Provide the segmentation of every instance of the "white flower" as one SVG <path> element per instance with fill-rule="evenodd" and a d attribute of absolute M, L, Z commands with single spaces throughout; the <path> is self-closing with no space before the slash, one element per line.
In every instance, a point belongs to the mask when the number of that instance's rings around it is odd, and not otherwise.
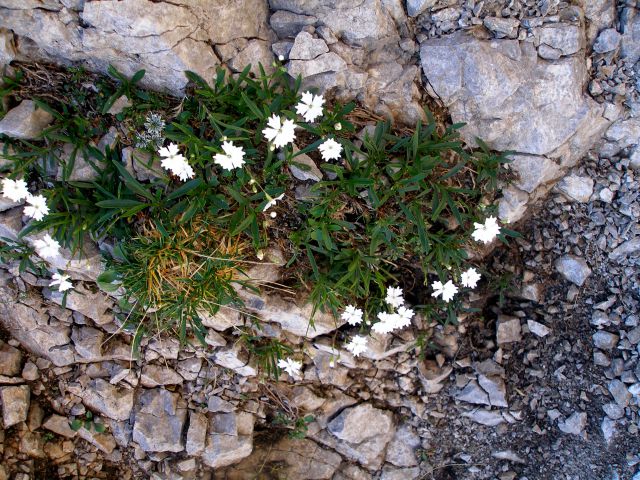
<path fill-rule="evenodd" d="M 372 326 L 372 331 L 383 334 L 389 333 L 395 329 L 397 321 L 396 316 L 398 314 L 391 314 L 384 312 L 380 312 L 377 316 L 380 321 L 376 323 Z"/>
<path fill-rule="evenodd" d="M 27 188 L 27 183 L 23 180 L 13 180 L 6 178 L 2 180 L 3 191 L 3 195 L 16 203 L 24 198 L 28 198 L 30 194 Z"/>
<path fill-rule="evenodd" d="M 404 302 L 402 289 L 399 287 L 391 287 L 387 289 L 385 301 L 391 306 L 395 308 L 402 306 Z"/>
<path fill-rule="evenodd" d="M 62 274 L 57 273 L 53 273 L 52 280 L 49 285 L 50 287 L 58 285 L 58 290 L 61 292 L 74 288 L 72 283 L 68 281 L 70 276 Z"/>
<path fill-rule="evenodd" d="M 396 322 L 396 328 L 403 328 L 409 326 L 411 323 L 411 319 L 414 317 L 415 313 L 412 309 L 409 309 L 403 306 L 398 308 L 395 320 Z"/>
<path fill-rule="evenodd" d="M 313 122 L 317 117 L 322 115 L 322 107 L 325 101 L 322 95 L 314 95 L 308 91 L 302 94 L 301 102 L 296 105 L 296 112 L 303 117 L 306 122 Z"/>
<path fill-rule="evenodd" d="M 263 212 L 267 211 L 270 208 L 275 205 L 277 201 L 280 201 L 283 197 L 284 199 L 284 193 L 279 196 L 275 198 L 270 197 L 267 193 L 267 196 L 266 194 L 268 201 L 264 208 L 263 207 Z"/>
<path fill-rule="evenodd" d="M 60 244 L 47 233 L 43 238 L 44 239 L 34 241 L 34 246 L 39 256 L 45 259 L 52 259 L 58 257 L 59 255 Z"/>
<path fill-rule="evenodd" d="M 342 126 L 340 122 L 338 122 L 334 125 L 334 129 L 337 131 L 340 131 L 342 128 Z"/>
<path fill-rule="evenodd" d="M 341 315 L 341 318 L 351 325 L 356 325 L 362 323 L 363 317 L 363 311 L 351 305 L 348 305 L 345 310 Z"/>
<path fill-rule="evenodd" d="M 433 298 L 441 295 L 443 300 L 448 303 L 454 296 L 458 291 L 458 287 L 454 285 L 450 279 L 444 286 L 440 281 L 435 281 L 433 284 L 434 291 L 432 294 Z"/>
<path fill-rule="evenodd" d="M 284 55 L 280 54 L 278 57 L 278 60 L 281 62 L 285 60 L 285 59 Z"/>
<path fill-rule="evenodd" d="M 224 154 L 216 154 L 214 158 L 214 162 L 220 165 L 223 169 L 230 170 L 241 167 L 245 163 L 244 159 L 245 153 L 242 147 L 234 146 L 232 142 L 223 142 L 222 147 Z"/>
<path fill-rule="evenodd" d="M 481 276 L 474 267 L 469 268 L 469 269 L 462 273 L 461 278 L 461 282 L 464 287 L 473 288 L 477 287 L 477 282 L 480 280 Z"/>
<path fill-rule="evenodd" d="M 282 123 L 280 116 L 273 114 L 271 118 L 267 122 L 268 127 L 262 130 L 263 135 L 271 142 L 272 142 L 274 146 L 279 148 L 293 142 L 295 138 L 295 134 L 294 130 L 296 126 L 292 120 L 286 119 Z"/>
<path fill-rule="evenodd" d="M 333 139 L 329 138 L 318 147 L 321 153 L 323 160 L 327 161 L 333 159 L 339 159 L 341 154 L 342 149 L 342 145 Z"/>
<path fill-rule="evenodd" d="M 302 363 L 298 361 L 297 361 L 290 358 L 286 359 L 278 359 L 278 367 L 284 370 L 293 377 L 299 375 L 302 367 Z"/>
<path fill-rule="evenodd" d="M 49 212 L 49 209 L 46 203 L 46 198 L 41 195 L 34 196 L 30 194 L 27 198 L 27 202 L 29 205 L 24 208 L 24 213 L 28 216 L 38 221 L 42 220 Z"/>
<path fill-rule="evenodd" d="M 345 346 L 346 349 L 350 351 L 353 355 L 357 357 L 362 353 L 366 352 L 368 339 L 364 336 L 356 336 L 352 338 L 350 343 Z"/>
<path fill-rule="evenodd" d="M 497 235 L 499 234 L 501 229 L 497 222 L 497 219 L 494 217 L 488 217 L 483 224 L 473 222 L 475 230 L 472 234 L 473 239 L 477 241 L 481 241 L 486 244 L 494 240 Z"/>
<path fill-rule="evenodd" d="M 195 174 L 192 168 L 183 155 L 178 152 L 178 145 L 171 143 L 166 147 L 160 148 L 158 152 L 161 157 L 163 157 L 161 164 L 162 167 L 171 172 L 181 180 L 184 181 L 195 176 Z"/>

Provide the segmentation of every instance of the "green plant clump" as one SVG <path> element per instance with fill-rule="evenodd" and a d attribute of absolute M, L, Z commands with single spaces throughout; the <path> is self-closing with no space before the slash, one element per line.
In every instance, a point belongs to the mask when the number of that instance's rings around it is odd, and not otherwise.
<path fill-rule="evenodd" d="M 36 105 L 52 114 L 54 120 L 36 142 L 0 137 L 9 179 L 25 179 L 31 190 L 45 196 L 49 212 L 41 220 L 29 222 L 20 237 L 46 230 L 62 245 L 80 253 L 87 238 L 107 245 L 106 270 L 97 281 L 102 288 L 118 294 L 125 328 L 136 333 L 135 344 L 148 332 L 171 331 L 184 342 L 193 334 L 204 344 L 203 315 L 215 315 L 221 308 L 243 310 L 236 286 L 257 287 L 245 273 L 269 246 L 277 245 L 287 258 L 283 281 L 287 287 L 308 289 L 315 310 L 339 315 L 346 305 L 360 305 L 365 313 L 364 329 L 377 322 L 375 314 L 384 308 L 384 294 L 390 286 L 400 285 L 413 292 L 412 303 L 428 317 L 454 322 L 462 301 L 439 301 L 424 293 L 433 281 L 459 280 L 466 263 L 473 225 L 496 213 L 491 206 L 507 156 L 492 153 L 481 141 L 478 152 L 465 148 L 458 135 L 460 124 L 439 129 L 430 114 L 412 129 L 395 128 L 387 121 L 378 121 L 352 104 L 342 105 L 308 93 L 302 99 L 327 102 L 311 122 L 301 117 L 300 80 L 292 82 L 282 67 L 276 64 L 269 74 L 261 65 L 256 76 L 249 67 L 233 77 L 220 70 L 211 84 L 192 72 L 185 72 L 191 84 L 182 100 L 146 91 L 138 86 L 144 70 L 129 79 L 110 67 L 111 79 L 95 78 L 96 92 L 81 88 L 88 74 L 79 70 L 61 73 L 59 100 L 33 94 Z M 292 352 L 281 345 L 262 341 L 253 332 L 243 336 L 250 351 L 265 359 L 264 370 L 277 372 L 277 360 Z M 1 96 L 9 101 L 29 95 L 28 74 L 5 80 Z M 291 171 L 311 172 L 310 160 L 320 168 L 323 179 L 312 184 L 294 179 Z M 33 268 L 23 247 L 14 246 L 12 254 L 3 246 L 0 255 L 20 256 L 23 268 Z M 114 114 L 107 113 L 123 95 L 130 105 Z M 280 123 L 278 136 L 265 137 L 276 116 Z M 338 155 L 322 153 L 333 140 Z M 288 121 L 295 138 L 284 140 Z M 502 228 L 500 238 L 514 233 Z M 231 168 L 225 162 L 238 162 Z"/>

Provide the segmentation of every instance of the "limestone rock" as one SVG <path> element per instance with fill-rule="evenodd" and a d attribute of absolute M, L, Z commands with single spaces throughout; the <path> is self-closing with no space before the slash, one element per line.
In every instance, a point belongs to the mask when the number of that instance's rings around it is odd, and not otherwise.
<path fill-rule="evenodd" d="M 183 383 L 183 378 L 174 370 L 168 367 L 151 364 L 152 365 L 145 365 L 142 370 L 140 378 L 140 384 L 145 387 L 150 388 L 165 385 L 178 385 Z"/>
<path fill-rule="evenodd" d="M 330 52 L 325 40 L 313 38 L 313 36 L 305 31 L 301 31 L 296 37 L 292 48 L 289 53 L 289 60 L 312 60 L 320 55 Z"/>
<path fill-rule="evenodd" d="M 198 456 L 204 451 L 206 439 L 208 420 L 204 414 L 191 411 L 189 417 L 189 424 L 186 441 L 186 453 L 190 456 Z"/>
<path fill-rule="evenodd" d="M 525 192 L 510 184 L 508 187 L 502 190 L 502 198 L 500 198 L 498 208 L 498 215 L 501 220 L 507 223 L 513 223 L 521 219 L 526 212 L 529 199 L 529 195 Z"/>
<path fill-rule="evenodd" d="M 543 156 L 527 155 L 522 155 L 516 154 L 511 157 L 512 161 L 509 165 L 518 175 L 518 180 L 513 184 L 518 188 L 530 194 L 534 192 L 538 187 L 557 179 L 561 174 L 561 169 L 559 165 L 553 161 Z"/>
<path fill-rule="evenodd" d="M 593 192 L 594 180 L 588 177 L 574 175 L 570 175 L 565 177 L 559 182 L 557 186 L 560 191 L 572 199 L 582 203 L 588 202 Z"/>
<path fill-rule="evenodd" d="M 593 46 L 593 51 L 597 53 L 605 53 L 610 52 L 615 50 L 619 47 L 621 39 L 620 33 L 616 30 L 612 28 L 608 28 L 600 32 Z"/>
<path fill-rule="evenodd" d="M 52 431 L 58 435 L 68 438 L 74 438 L 77 434 L 77 432 L 71 429 L 69 419 L 60 415 L 53 414 L 43 423 L 43 427 L 48 430 Z"/>
<path fill-rule="evenodd" d="M 587 414 L 583 412 L 575 412 L 569 417 L 563 421 L 558 423 L 558 426 L 561 431 L 568 434 L 580 435 L 586 426 L 587 422 Z"/>
<path fill-rule="evenodd" d="M 102 356 L 102 345 L 104 338 L 104 333 L 100 330 L 90 327 L 74 327 L 71 338 L 74 343 L 74 347 L 77 353 L 84 359 L 88 361 L 99 361 Z"/>
<path fill-rule="evenodd" d="M 25 385 L 19 386 L 10 386 L 0 388 L 0 401 L 2 405 L 3 419 L 3 425 L 5 429 L 27 420 L 30 402 L 30 391 L 29 387 Z"/>
<path fill-rule="evenodd" d="M 101 378 L 98 378 L 90 381 L 85 389 L 81 392 L 81 396 L 85 405 L 107 417 L 117 420 L 122 421 L 128 420 L 133 409 L 134 395 L 133 390 L 117 388 Z"/>
<path fill-rule="evenodd" d="M 140 181 L 152 181 L 163 176 L 163 171 L 161 165 L 161 160 L 157 156 L 155 160 L 149 152 L 131 147 L 126 147 L 122 149 L 122 160 L 125 165 L 125 168 Z"/>
<path fill-rule="evenodd" d="M 271 27 L 280 38 L 290 38 L 295 37 L 306 25 L 313 25 L 317 22 L 317 18 L 309 15 L 303 15 L 283 10 L 278 10 L 271 15 L 269 22 Z"/>
<path fill-rule="evenodd" d="M 53 116 L 49 113 L 37 107 L 35 103 L 31 100 L 23 100 L 19 105 L 8 112 L 0 122 L 0 133 L 12 137 L 25 140 L 32 140 L 37 138 L 42 132 L 53 120 Z"/>
<path fill-rule="evenodd" d="M 300 75 L 304 78 L 327 72 L 340 72 L 346 68 L 346 62 L 339 56 L 333 52 L 329 52 L 318 56 L 312 60 L 291 60 L 287 66 L 289 75 L 295 78 Z"/>
<path fill-rule="evenodd" d="M 563 56 L 573 55 L 584 47 L 584 41 L 583 32 L 580 26 L 570 24 L 558 23 L 556 24 L 550 24 L 534 29 L 534 33 L 536 45 L 546 45 L 557 50 L 561 51 Z"/>
<path fill-rule="evenodd" d="M 582 93 L 587 77 L 586 67 L 583 60 L 577 57 L 564 58 L 552 63 L 540 60 L 532 44 L 515 40 L 502 40 L 482 41 L 461 32 L 438 39 L 431 39 L 422 43 L 420 56 L 424 73 L 435 92 L 449 108 L 454 122 L 468 122 L 461 132 L 465 140 L 473 146 L 475 137 L 480 137 L 496 150 L 511 150 L 533 155 L 546 155 L 561 146 L 579 131 L 591 129 L 591 111 L 600 112 L 601 108 Z M 545 28 L 544 39 L 551 39 L 551 30 Z"/>
<path fill-rule="evenodd" d="M 393 438 L 387 447 L 386 456 L 386 461 L 400 467 L 411 467 L 418 464 L 415 451 L 421 444 L 420 438 L 411 426 L 405 424 L 398 427 Z"/>
<path fill-rule="evenodd" d="M 578 286 L 582 286 L 586 280 L 591 274 L 591 270 L 584 259 L 571 255 L 566 255 L 556 260 L 555 265 L 556 269 L 569 281 Z"/>
<path fill-rule="evenodd" d="M 430 8 L 435 4 L 437 0 L 407 0 L 406 2 L 407 14 L 411 17 L 416 17 L 425 11 Z"/>
<path fill-rule="evenodd" d="M 217 351 L 213 360 L 216 364 L 234 371 L 240 375 L 249 377 L 250 376 L 255 376 L 257 373 L 256 369 L 248 363 L 249 359 L 247 354 L 236 345 L 226 349 L 222 349 Z"/>
<path fill-rule="evenodd" d="M 231 413 L 225 414 L 217 414 L 212 417 L 209 426 L 209 434 L 206 441 L 206 446 L 201 456 L 203 463 L 208 466 L 214 468 L 219 468 L 231 465 L 250 455 L 253 450 L 252 431 L 247 434 L 241 434 L 246 432 L 240 432 L 238 426 L 238 420 L 235 414 Z"/>
<path fill-rule="evenodd" d="M 503 315 L 499 315 L 497 321 L 497 331 L 496 336 L 498 345 L 504 345 L 510 343 L 519 342 L 521 339 L 521 327 L 519 318 Z"/>
<path fill-rule="evenodd" d="M 103 325 L 113 321 L 113 314 L 109 313 L 113 306 L 113 302 L 106 294 L 101 291 L 93 292 L 84 287 L 82 284 L 76 284 L 74 289 L 66 292 L 66 308 L 79 312 L 92 320 L 99 325 Z M 62 305 L 63 294 L 56 290 L 45 290 L 44 295 L 59 305 Z"/>
<path fill-rule="evenodd" d="M 548 327 L 540 323 L 533 320 L 528 320 L 527 323 L 530 332 L 541 338 L 546 336 L 552 331 Z"/>
<path fill-rule="evenodd" d="M 257 296 L 245 290 L 240 290 L 240 295 L 244 302 L 247 309 L 253 313 L 257 314 L 265 321 L 276 323 L 280 325 L 282 329 L 301 337 L 314 338 L 332 331 L 344 324 L 343 320 L 335 319 L 332 315 L 318 311 L 313 318 L 313 327 L 310 323 L 312 316 L 313 306 L 309 303 L 303 303 L 301 307 L 295 303 L 288 301 L 277 295 L 271 295 Z"/>
<path fill-rule="evenodd" d="M 12 376 L 17 375 L 21 372 L 22 353 L 14 347 L 0 340 L 0 375 Z"/>
<path fill-rule="evenodd" d="M 133 440 L 138 443 L 145 452 L 179 452 L 184 450 L 184 441 L 182 437 L 182 432 L 186 421 L 187 409 L 179 404 L 179 394 L 158 388 L 144 391 L 139 398 L 139 403 L 135 413 L 135 421 L 133 431 Z"/>
<path fill-rule="evenodd" d="M 368 404 L 362 404 L 344 410 L 326 426 L 333 439 L 329 438 L 326 434 L 317 438 L 344 455 L 370 469 L 379 469 L 382 463 L 385 447 L 392 438 L 395 432 L 395 426 L 391 412 L 386 411 L 375 408 Z"/>

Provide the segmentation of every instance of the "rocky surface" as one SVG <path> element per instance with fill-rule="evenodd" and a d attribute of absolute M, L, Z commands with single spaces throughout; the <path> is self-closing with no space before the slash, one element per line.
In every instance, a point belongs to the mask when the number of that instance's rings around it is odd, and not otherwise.
<path fill-rule="evenodd" d="M 328 317 L 316 317 L 316 329 L 308 329 L 309 305 L 243 291 L 250 312 L 262 317 L 269 334 L 305 349 L 302 377 L 264 383 L 257 364 L 238 344 L 232 330 L 245 322 L 237 311 L 203 317 L 208 347 L 193 343 L 182 349 L 173 338 L 145 338 L 138 359 L 131 356 L 131 335 L 119 329 L 115 301 L 93 283 L 101 270 L 99 250 L 88 241 L 84 257 L 65 252 L 59 264 L 77 283 L 65 302 L 41 280 L 9 263 L 0 269 L 0 403 L 2 411 L 0 478 L 142 478 L 188 480 L 210 477 L 211 469 L 228 479 L 246 479 L 257 475 L 317 479 L 556 479 L 617 480 L 637 477 L 640 391 L 639 202 L 637 172 L 640 167 L 638 81 L 640 16 L 635 2 L 506 0 L 366 0 L 354 3 L 329 0 L 155 1 L 0 0 L 0 61 L 39 59 L 80 62 L 102 72 L 111 63 L 128 75 L 144 67 L 148 86 L 178 93 L 186 86 L 185 68 L 211 78 L 219 64 L 238 72 L 248 63 L 262 62 L 268 69 L 279 55 L 284 69 L 340 99 L 355 98 L 375 113 L 411 123 L 422 117 L 427 95 L 448 109 L 452 121 L 468 123 L 461 133 L 471 145 L 479 135 L 494 149 L 512 151 L 513 183 L 504 186 L 499 211 L 503 221 L 516 222 L 532 211 L 530 219 L 515 226 L 523 235 L 490 257 L 487 268 L 511 278 L 502 305 L 498 296 L 487 297 L 482 315 L 460 319 L 460 325 L 439 325 L 420 318 L 400 335 L 373 335 L 368 353 L 355 359 L 334 341 L 354 331 Z M 0 132 L 27 139 L 36 137 L 51 119 L 27 99 L 0 119 Z M 14 239 L 24 223 L 18 207 L 1 205 L 0 234 Z M 130 148 L 124 163 L 140 180 L 152 180 L 156 168 Z M 423 356 L 415 347 L 417 329 L 428 332 L 433 348 Z M 79 161 L 74 178 L 89 179 L 93 172 Z M 273 269 L 253 270 L 254 278 L 276 280 Z M 70 422 L 86 419 L 89 411 L 93 420 L 75 431 Z M 297 175 L 315 175 L 319 173 L 300 169 Z"/>

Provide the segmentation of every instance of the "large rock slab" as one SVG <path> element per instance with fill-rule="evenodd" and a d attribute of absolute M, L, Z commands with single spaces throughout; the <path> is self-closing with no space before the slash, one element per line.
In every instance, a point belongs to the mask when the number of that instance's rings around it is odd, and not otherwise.
<path fill-rule="evenodd" d="M 97 378 L 89 382 L 86 388 L 81 392 L 81 396 L 85 405 L 94 410 L 109 418 L 120 421 L 128 420 L 133 409 L 134 395 L 133 390 L 117 388 L 101 378 Z"/>
<path fill-rule="evenodd" d="M 587 79 L 586 61 L 578 56 L 563 58 L 552 63 L 540 59 L 533 44 L 514 40 L 500 40 L 484 41 L 462 33 L 457 33 L 446 37 L 427 40 L 421 44 L 421 62 L 424 73 L 433 89 L 449 109 L 454 122 L 468 122 L 461 132 L 467 143 L 475 144 L 475 137 L 480 137 L 496 150 L 510 150 L 533 155 L 548 155 L 561 146 L 580 130 L 587 129 L 591 111 L 600 111 L 600 107 L 582 93 Z"/>
<path fill-rule="evenodd" d="M 0 389 L 0 402 L 2 403 L 3 425 L 5 429 L 17 424 L 26 420 L 28 415 L 30 402 L 30 390 L 28 386 L 24 385 L 20 386 L 14 386 L 4 387 Z"/>

